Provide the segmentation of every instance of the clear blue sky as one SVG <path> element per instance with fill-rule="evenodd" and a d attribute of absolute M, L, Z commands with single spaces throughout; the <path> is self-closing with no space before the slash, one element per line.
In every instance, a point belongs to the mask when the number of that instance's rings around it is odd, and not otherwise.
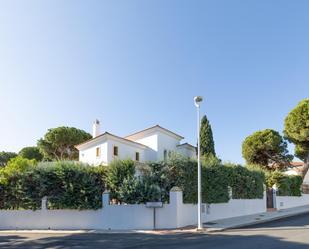
<path fill-rule="evenodd" d="M 155 124 L 159 124 L 184 136 L 188 142 L 196 144 L 194 95 L 202 95 L 205 99 L 201 110 L 208 115 L 213 129 L 217 154 L 225 161 L 242 162 L 241 145 L 244 138 L 256 130 L 270 128 L 282 131 L 284 117 L 300 100 L 309 96 L 309 1 L 258 0 L 216 0 L 184 1 L 180 0 L 118 1 L 55 1 L 3 1 L 0 5 L 0 150 L 17 151 L 24 146 L 35 145 L 37 140 L 42 137 L 48 128 L 64 125 L 77 127 L 91 132 L 91 123 L 96 118 L 101 119 L 103 129 L 121 136 L 126 135 Z"/>

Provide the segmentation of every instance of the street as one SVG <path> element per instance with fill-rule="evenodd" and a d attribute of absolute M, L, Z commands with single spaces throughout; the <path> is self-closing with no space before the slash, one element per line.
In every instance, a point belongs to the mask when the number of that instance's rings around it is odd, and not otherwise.
<path fill-rule="evenodd" d="M 190 248 L 235 249 L 283 249 L 296 249 L 309 248 L 309 214 L 298 216 L 278 221 L 253 226 L 246 228 L 225 231 L 220 233 L 202 234 L 191 233 L 167 235 L 133 234 L 27 234 L 23 233 L 17 234 L 0 234 L 0 248 L 4 249 L 23 248 L 31 249 L 46 248 L 62 249 L 67 248 L 106 248 L 110 249 L 123 248 L 167 248 L 171 249 Z"/>

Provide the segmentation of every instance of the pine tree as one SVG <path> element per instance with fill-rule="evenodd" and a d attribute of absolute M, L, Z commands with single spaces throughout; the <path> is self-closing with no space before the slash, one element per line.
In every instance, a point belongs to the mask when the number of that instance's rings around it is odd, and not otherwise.
<path fill-rule="evenodd" d="M 207 115 L 204 115 L 201 121 L 200 132 L 200 143 L 201 155 L 207 157 L 211 155 L 216 156 L 214 145 L 213 135 L 212 131 L 211 126 L 206 116 Z"/>

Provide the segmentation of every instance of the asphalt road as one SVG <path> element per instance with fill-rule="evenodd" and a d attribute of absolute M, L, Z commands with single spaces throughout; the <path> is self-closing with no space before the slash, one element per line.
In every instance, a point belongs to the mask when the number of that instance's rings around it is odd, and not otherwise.
<path fill-rule="evenodd" d="M 138 234 L 23 234 L 0 234 L 0 248 L 3 249 L 25 248 L 29 249 L 48 248 L 58 249 L 71 248 L 105 248 L 109 249 L 124 248 L 128 249 L 143 248 L 166 248 L 171 249 L 194 248 L 231 249 L 309 249 L 309 214 L 298 216 L 282 220 L 241 229 L 231 230 L 219 233 L 205 234 L 188 234 L 160 235 Z"/>

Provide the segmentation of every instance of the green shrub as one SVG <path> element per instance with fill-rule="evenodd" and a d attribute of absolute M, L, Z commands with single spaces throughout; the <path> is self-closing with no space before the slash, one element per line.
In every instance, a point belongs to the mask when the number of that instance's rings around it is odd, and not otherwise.
<path fill-rule="evenodd" d="M 98 167 L 92 167 L 90 166 L 72 162 L 56 162 L 53 167 L 46 167 L 42 166 L 37 168 L 40 170 L 40 186 L 42 189 L 42 195 L 48 197 L 48 207 L 51 209 L 99 209 L 102 205 L 102 194 L 104 190 L 104 183 L 102 177 L 102 170 Z"/>
<path fill-rule="evenodd" d="M 129 178 L 130 179 L 134 178 L 135 172 L 135 166 L 134 161 L 130 160 L 115 160 L 108 166 L 106 182 L 107 182 L 107 187 L 110 191 L 110 198 L 118 201 L 121 202 L 120 189 L 125 180 Z"/>
<path fill-rule="evenodd" d="M 301 196 L 301 190 L 302 180 L 301 176 L 289 175 L 287 175 L 279 171 L 276 171 L 272 172 L 267 172 L 266 175 L 266 181 L 268 188 L 272 188 L 275 184 L 278 189 L 278 191 L 277 195 L 282 196 Z"/>
<path fill-rule="evenodd" d="M 222 165 L 216 166 L 204 166 L 203 164 L 202 171 L 202 201 L 206 203 L 224 203 L 229 201 L 229 194 L 228 190 L 229 184 L 229 171 L 226 167 Z"/>
<path fill-rule="evenodd" d="M 290 186 L 290 195 L 293 196 L 301 196 L 302 192 L 301 194 L 301 188 L 303 180 L 301 176 L 291 176 L 293 175 L 289 176 Z"/>
<path fill-rule="evenodd" d="M 227 164 L 226 166 L 229 171 L 229 185 L 232 189 L 232 199 L 252 199 L 263 198 L 264 192 L 264 186 L 263 188 L 264 180 L 264 175 L 261 171 L 257 171 L 253 169 L 249 169 L 240 165 Z"/>
<path fill-rule="evenodd" d="M 8 175 L 7 175 L 5 183 L 1 185 L 2 189 L 1 194 L 1 198 L 3 201 L 0 205 L 0 209 L 37 209 L 40 205 L 41 200 L 40 195 L 40 190 L 37 184 L 37 178 L 34 172 L 29 171 L 19 172 L 15 171 Z"/>
<path fill-rule="evenodd" d="M 48 196 L 48 207 L 51 209 L 96 209 L 100 208 L 102 204 L 102 200 L 101 196 L 104 189 L 104 183 L 103 179 L 104 171 L 99 167 L 93 167 L 71 162 L 56 162 L 47 164 L 42 163 L 35 167 L 31 166 L 25 167 L 20 171 L 11 169 L 9 174 L 5 173 L 4 180 L 0 185 L 0 209 L 39 209 L 41 206 L 41 200 L 44 196 Z"/>
<path fill-rule="evenodd" d="M 162 200 L 161 195 L 162 191 L 157 183 L 150 181 L 146 178 L 134 177 L 130 177 L 132 178 L 126 178 L 122 184 L 119 189 L 119 196 L 121 201 L 128 204 L 136 204 L 145 203 L 149 201 L 160 201 Z"/>
<path fill-rule="evenodd" d="M 178 154 L 172 154 L 165 164 L 169 171 L 168 180 L 170 184 L 170 189 L 169 187 L 168 192 L 172 187 L 176 186 L 181 188 L 183 192 L 183 199 L 184 203 L 197 203 L 197 165 L 196 161 L 183 156 Z"/>
<path fill-rule="evenodd" d="M 232 187 L 232 199 L 248 199 L 263 198 L 264 190 L 263 184 L 264 182 L 264 175 L 262 172 L 248 169 L 239 165 L 231 165 L 233 164 L 222 165 L 219 159 L 213 158 L 209 158 L 202 161 L 202 201 L 208 203 L 221 203 L 228 202 L 229 198 L 229 192 L 228 187 Z M 171 185 L 180 187 L 183 191 L 183 199 L 185 203 L 197 203 L 197 161 L 177 155 L 167 161 L 167 165 L 172 175 L 169 179 Z"/>
<path fill-rule="evenodd" d="M 6 178 L 13 174 L 17 172 L 25 172 L 34 168 L 37 164 L 35 160 L 33 159 L 31 160 L 17 156 L 17 157 L 10 159 L 6 166 L 6 167 L 0 169 L 0 184 L 5 184 L 6 180 Z"/>
<path fill-rule="evenodd" d="M 161 201 L 165 202 L 168 201 L 169 195 L 170 184 L 168 180 L 168 170 L 164 163 L 150 163 L 147 165 L 139 165 L 136 173 L 135 164 L 132 160 L 124 160 L 122 161 L 118 160 L 113 162 L 108 166 L 107 177 L 108 188 L 110 191 L 110 195 L 112 200 L 119 203 L 136 204 L 144 203 L 148 201 Z"/>
<path fill-rule="evenodd" d="M 101 196 L 105 187 L 105 182 L 110 191 L 111 199 L 119 203 L 135 204 L 144 203 L 148 201 L 169 201 L 169 192 L 175 185 L 183 190 L 183 199 L 185 203 L 197 203 L 197 161 L 174 153 L 166 162 L 151 163 L 136 166 L 132 160 L 113 161 L 108 167 L 94 167 L 72 162 L 49 162 L 36 165 L 35 161 L 20 158 L 13 160 L 7 169 L 1 169 L 0 178 L 0 209 L 36 209 L 40 208 L 42 197 L 47 196 L 49 209 L 96 209 L 101 207 Z M 264 176 L 263 172 L 245 168 L 239 165 L 223 165 L 215 156 L 202 159 L 202 201 L 208 203 L 223 203 L 229 201 L 229 185 L 232 189 L 232 198 L 237 199 L 246 199 L 263 198 L 263 186 Z M 297 194 L 297 187 L 300 183 L 292 177 L 289 181 L 289 191 L 293 190 L 293 194 Z M 282 192 L 287 187 L 282 183 Z"/>

